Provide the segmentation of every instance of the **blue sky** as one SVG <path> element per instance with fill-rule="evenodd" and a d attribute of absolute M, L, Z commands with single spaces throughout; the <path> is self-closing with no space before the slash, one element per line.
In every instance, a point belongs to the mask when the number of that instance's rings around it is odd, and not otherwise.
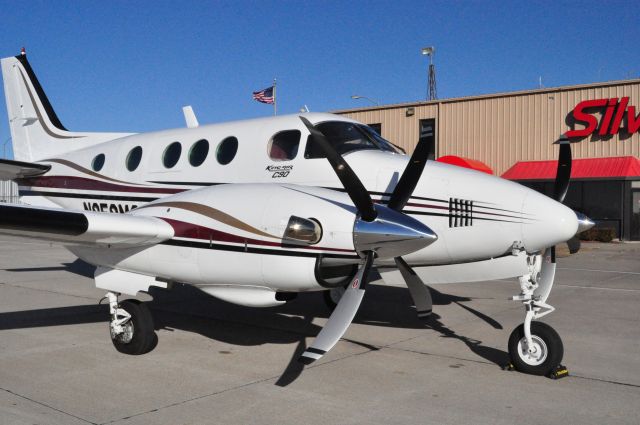
<path fill-rule="evenodd" d="M 278 77 L 278 113 L 295 113 L 305 104 L 314 112 L 368 105 L 365 100 L 351 100 L 353 94 L 369 96 L 382 104 L 422 100 L 426 94 L 427 59 L 420 55 L 420 47 L 434 45 L 439 98 L 444 98 L 536 88 L 540 76 L 545 87 L 640 77 L 640 65 L 637 48 L 640 32 L 637 1 L 514 2 L 458 1 L 190 1 L 1 1 L 0 56 L 15 55 L 26 45 L 29 59 L 63 124 L 71 130 L 104 131 L 145 131 L 184 126 L 181 107 L 191 103 L 201 123 L 208 123 L 270 115 L 272 108 L 251 100 L 251 92 L 266 87 Z M 0 107 L 0 136 L 3 142 L 10 136 L 4 102 Z"/>

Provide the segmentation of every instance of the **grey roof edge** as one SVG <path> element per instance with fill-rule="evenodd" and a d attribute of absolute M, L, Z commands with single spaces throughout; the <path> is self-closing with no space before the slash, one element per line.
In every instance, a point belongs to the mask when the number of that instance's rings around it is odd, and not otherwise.
<path fill-rule="evenodd" d="M 521 96 L 534 94 L 555 93 L 566 91 L 595 88 L 636 84 L 640 84 L 640 78 L 636 79 L 622 80 L 575 85 L 552 87 L 546 88 L 525 90 L 478 95 L 466 96 L 453 98 L 432 100 L 433 101 L 416 101 L 376 106 L 371 106 L 334 110 L 329 112 L 336 114 L 392 109 L 407 107 L 413 107 L 451 103 L 514 96 Z"/>

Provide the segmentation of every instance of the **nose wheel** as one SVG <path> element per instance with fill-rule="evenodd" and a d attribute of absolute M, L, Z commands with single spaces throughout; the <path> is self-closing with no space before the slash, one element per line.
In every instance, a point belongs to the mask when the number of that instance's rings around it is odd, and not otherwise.
<path fill-rule="evenodd" d="M 545 323 L 536 321 L 530 324 L 531 332 L 530 343 L 525 335 L 525 325 L 522 324 L 515 328 L 511 334 L 508 343 L 508 349 L 511 362 L 517 370 L 526 373 L 536 375 L 549 375 L 562 361 L 564 350 L 562 340 L 556 331 L 550 326 Z"/>
<path fill-rule="evenodd" d="M 157 337 L 154 331 L 153 319 L 149 310 L 145 304 L 135 299 L 128 300 L 118 303 L 116 294 L 108 292 L 107 297 L 109 301 L 111 318 L 109 328 L 111 339 L 116 350 L 122 353 L 132 355 L 139 355 L 147 353 L 153 349 L 157 340 Z"/>

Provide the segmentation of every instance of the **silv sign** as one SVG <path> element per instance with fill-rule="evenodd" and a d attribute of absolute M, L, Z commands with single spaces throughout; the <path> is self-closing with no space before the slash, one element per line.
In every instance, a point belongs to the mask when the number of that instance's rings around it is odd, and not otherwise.
<path fill-rule="evenodd" d="M 618 103 L 619 98 L 589 100 L 578 103 L 573 110 L 573 116 L 576 122 L 585 126 L 585 129 L 571 130 L 566 133 L 567 137 L 585 137 L 591 135 L 597 130 L 599 136 L 616 135 L 621 129 L 621 124 L 626 113 L 626 125 L 624 129 L 630 134 L 637 132 L 640 128 L 640 114 L 636 115 L 636 110 L 635 106 L 629 105 L 629 97 L 622 97 Z M 603 112 L 602 117 L 599 124 L 597 117 L 593 114 L 598 112 Z"/>

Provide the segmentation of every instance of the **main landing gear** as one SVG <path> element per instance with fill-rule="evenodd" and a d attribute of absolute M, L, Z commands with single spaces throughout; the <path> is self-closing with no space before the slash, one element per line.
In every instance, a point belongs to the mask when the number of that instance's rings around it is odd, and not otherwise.
<path fill-rule="evenodd" d="M 153 349 L 157 341 L 157 337 L 154 331 L 153 319 L 149 310 L 146 305 L 136 299 L 126 300 L 118 303 L 118 294 L 109 291 L 106 296 L 109 302 L 111 319 L 109 327 L 111 339 L 114 346 L 121 353 L 133 355 L 139 355 L 147 353 Z"/>
<path fill-rule="evenodd" d="M 542 318 L 556 309 L 545 302 L 553 283 L 555 272 L 555 261 L 551 267 L 549 258 L 547 264 L 541 265 L 542 256 L 530 257 L 530 266 L 534 269 L 532 273 L 519 278 L 521 293 L 511 298 L 524 304 L 526 312 L 524 323 L 515 328 L 509 337 L 508 348 L 511 363 L 516 370 L 530 374 L 552 376 L 560 369 L 564 351 L 562 340 L 556 331 L 550 326 L 542 322 L 532 321 Z"/>

